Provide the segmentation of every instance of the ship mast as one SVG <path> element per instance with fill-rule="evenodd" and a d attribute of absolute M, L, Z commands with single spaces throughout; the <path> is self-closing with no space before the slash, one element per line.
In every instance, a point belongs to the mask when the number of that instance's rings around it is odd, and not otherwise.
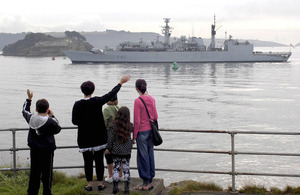
<path fill-rule="evenodd" d="M 170 18 L 164 18 L 165 26 L 162 26 L 162 34 L 164 34 L 164 47 L 166 48 L 170 47 L 170 40 L 171 32 L 173 28 L 172 28 L 167 24 L 170 22 Z"/>
<path fill-rule="evenodd" d="M 215 14 L 214 17 L 214 24 L 212 24 L 211 29 L 211 39 L 210 50 L 215 50 L 215 37 L 216 33 L 215 26 L 216 28 L 216 23 Z"/>

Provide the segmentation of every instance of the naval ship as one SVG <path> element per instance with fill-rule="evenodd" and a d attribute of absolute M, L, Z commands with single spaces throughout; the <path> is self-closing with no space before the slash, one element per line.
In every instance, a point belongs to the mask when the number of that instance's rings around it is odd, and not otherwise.
<path fill-rule="evenodd" d="M 66 56 L 74 63 L 171 63 L 175 62 L 180 63 L 205 63 L 238 62 L 287 62 L 292 52 L 266 52 L 254 51 L 254 46 L 248 41 L 242 42 L 232 39 L 232 36 L 225 40 L 223 46 L 219 48 L 215 45 L 216 27 L 215 16 L 214 18 L 214 22 L 211 26 L 211 42 L 209 46 L 205 46 L 202 38 L 192 37 L 187 38 L 183 36 L 171 42 L 170 39 L 173 28 L 169 26 L 170 18 L 164 18 L 165 25 L 162 28 L 162 33 L 164 36 L 164 41 L 157 40 L 150 42 L 145 42 L 141 39 L 138 43 L 132 42 L 121 42 L 114 50 L 107 47 L 103 50 L 101 50 L 94 48 L 90 51 L 63 51 Z"/>

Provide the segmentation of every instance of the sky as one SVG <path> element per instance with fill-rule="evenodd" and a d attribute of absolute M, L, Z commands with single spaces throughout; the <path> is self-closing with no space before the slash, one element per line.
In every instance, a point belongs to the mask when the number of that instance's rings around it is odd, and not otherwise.
<path fill-rule="evenodd" d="M 173 27 L 172 36 L 179 37 L 182 35 L 206 38 L 210 38 L 210 28 L 216 14 L 216 25 L 217 33 L 216 38 L 225 38 L 225 35 L 232 35 L 234 39 L 250 39 L 268 41 L 272 41 L 285 44 L 295 44 L 300 43 L 300 0 L 149 0 L 84 0 L 2 0 L 0 10 L 0 33 L 41 32 L 50 32 L 79 31 L 91 32 L 96 31 L 101 32 L 107 29 L 116 30 L 123 30 L 133 32 L 152 32 L 161 33 L 161 28 L 164 24 L 163 18 L 171 18 L 169 26 Z"/>

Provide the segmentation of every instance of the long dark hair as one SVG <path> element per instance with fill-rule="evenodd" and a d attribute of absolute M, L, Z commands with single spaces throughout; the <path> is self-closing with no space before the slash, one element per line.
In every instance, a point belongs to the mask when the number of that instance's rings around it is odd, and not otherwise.
<path fill-rule="evenodd" d="M 124 106 L 123 105 L 118 111 L 116 116 L 114 120 L 115 126 L 116 124 L 115 134 L 121 143 L 125 143 L 126 141 L 130 139 L 130 132 L 131 128 L 130 119 L 130 112 L 128 108 Z"/>

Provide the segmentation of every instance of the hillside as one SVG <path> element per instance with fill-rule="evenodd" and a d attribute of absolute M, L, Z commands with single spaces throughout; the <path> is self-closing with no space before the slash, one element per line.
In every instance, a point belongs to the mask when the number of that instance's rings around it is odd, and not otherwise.
<path fill-rule="evenodd" d="M 6 45 L 3 49 L 3 54 L 1 55 L 8 56 L 22 56 L 29 57 L 52 56 L 63 56 L 62 50 L 90 51 L 94 47 L 85 41 L 85 37 L 75 32 L 65 31 L 67 37 L 58 38 L 48 35 L 41 33 L 30 33 L 25 36 L 25 38 L 14 43 Z"/>
<path fill-rule="evenodd" d="M 144 41 L 152 41 L 158 38 L 163 42 L 163 38 L 160 34 L 151 32 L 135 32 L 123 31 L 107 30 L 102 32 L 80 32 L 86 39 L 88 43 L 89 43 L 94 47 L 101 49 L 103 49 L 107 46 L 113 49 L 121 42 L 127 41 L 138 42 L 141 38 Z M 11 34 L 5 33 L 0 33 L 0 51 L 5 47 L 3 46 L 14 43 L 19 40 L 24 39 L 28 33 Z M 248 40 L 249 42 L 254 44 L 255 47 L 273 47 L 288 46 L 283 44 L 273 42 L 256 40 Z M 50 35 L 57 38 L 62 38 L 66 35 L 62 32 L 50 32 L 44 34 Z M 223 45 L 224 39 L 216 39 L 216 44 L 219 48 Z M 205 45 L 209 45 L 211 39 L 207 38 L 203 38 Z"/>

